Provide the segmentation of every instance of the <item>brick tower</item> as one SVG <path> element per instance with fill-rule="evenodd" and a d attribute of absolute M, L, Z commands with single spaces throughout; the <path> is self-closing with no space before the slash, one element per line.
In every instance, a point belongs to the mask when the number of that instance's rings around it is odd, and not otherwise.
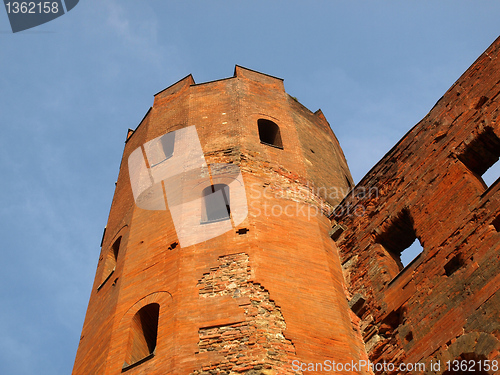
<path fill-rule="evenodd" d="M 352 187 L 352 179 L 340 145 L 321 111 L 311 112 L 286 93 L 281 79 L 236 66 L 234 77 L 196 85 L 191 75 L 157 94 L 153 105 L 135 131 L 129 131 L 84 325 L 73 371 L 73 375 L 112 374 L 281 374 L 322 373 L 318 371 L 303 371 L 292 364 L 331 361 L 345 363 L 366 358 L 364 346 L 351 321 L 352 314 L 345 297 L 342 270 L 336 246 L 330 237 L 332 227 L 328 216 Z"/>

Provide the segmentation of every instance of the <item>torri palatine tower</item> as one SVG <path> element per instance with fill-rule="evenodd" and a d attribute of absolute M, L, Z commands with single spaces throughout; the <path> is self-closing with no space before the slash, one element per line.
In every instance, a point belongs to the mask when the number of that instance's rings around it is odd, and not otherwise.
<path fill-rule="evenodd" d="M 236 66 L 233 78 L 198 84 L 189 76 L 155 95 L 154 104 L 135 131 L 129 131 L 79 347 L 73 375 L 106 374 L 267 374 L 296 374 L 291 363 L 298 358 L 303 362 L 359 360 L 367 356 L 352 327 L 338 252 L 330 236 L 331 222 L 327 217 L 354 185 L 340 145 L 321 111 L 313 113 L 285 92 L 281 79 Z"/>

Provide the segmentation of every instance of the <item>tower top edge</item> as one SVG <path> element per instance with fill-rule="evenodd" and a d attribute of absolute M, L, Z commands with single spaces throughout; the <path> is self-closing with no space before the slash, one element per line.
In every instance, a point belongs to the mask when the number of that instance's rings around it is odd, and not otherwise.
<path fill-rule="evenodd" d="M 241 76 L 244 71 L 246 71 L 254 73 L 260 75 L 283 82 L 285 80 L 282 78 L 278 77 L 268 74 L 260 72 L 259 71 L 244 67 L 240 65 L 236 64 L 235 67 L 233 77 L 236 77 Z"/>
<path fill-rule="evenodd" d="M 233 76 L 205 82 L 197 83 L 195 81 L 192 74 L 190 74 L 181 79 L 162 90 L 154 94 L 155 99 L 168 96 L 178 91 L 182 88 L 192 86 L 196 86 L 203 85 L 226 80 L 230 80 L 234 78 L 246 78 L 252 80 L 257 76 L 261 76 L 267 79 L 276 80 L 276 83 L 282 85 L 284 80 L 284 79 L 248 68 L 244 67 L 240 65 L 236 64 L 234 70 Z"/>
<path fill-rule="evenodd" d="M 178 86 L 190 86 L 195 84 L 195 82 L 194 78 L 192 74 L 188 74 L 188 75 L 182 78 L 181 79 L 162 90 L 153 95 L 155 96 L 154 97 L 164 94 L 169 95 L 170 91 Z"/>

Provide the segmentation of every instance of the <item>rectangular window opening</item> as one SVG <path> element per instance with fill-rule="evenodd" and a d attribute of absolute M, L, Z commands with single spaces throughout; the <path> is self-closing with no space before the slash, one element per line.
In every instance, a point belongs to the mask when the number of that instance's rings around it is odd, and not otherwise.
<path fill-rule="evenodd" d="M 487 188 L 497 181 L 500 175 L 500 164 L 498 161 L 500 157 L 500 140 L 491 127 L 487 127 L 485 131 L 477 136 L 458 157 L 461 161 L 483 184 Z"/>
<path fill-rule="evenodd" d="M 403 323 L 403 316 L 402 309 L 398 308 L 387 315 L 382 321 L 379 327 L 379 333 L 388 336 L 394 335 L 394 333 L 398 330 L 399 326 Z"/>
<path fill-rule="evenodd" d="M 498 233 L 499 231 L 500 233 L 500 215 L 499 215 L 493 220 L 492 224 Z"/>
<path fill-rule="evenodd" d="M 377 238 L 377 242 L 383 246 L 384 248 L 392 258 L 400 271 L 410 264 L 423 250 L 419 240 L 416 235 L 413 220 L 406 209 L 399 214 L 384 232 L 384 233 Z"/>
<path fill-rule="evenodd" d="M 206 187 L 202 192 L 202 219 L 200 224 L 204 224 L 213 223 L 226 220 L 230 220 L 231 213 L 230 206 L 230 195 L 229 186 L 225 184 L 216 184 Z"/>
<path fill-rule="evenodd" d="M 450 259 L 444 267 L 446 276 L 448 276 L 449 277 L 464 265 L 464 261 L 462 256 L 459 254 L 460 255 L 456 255 Z"/>

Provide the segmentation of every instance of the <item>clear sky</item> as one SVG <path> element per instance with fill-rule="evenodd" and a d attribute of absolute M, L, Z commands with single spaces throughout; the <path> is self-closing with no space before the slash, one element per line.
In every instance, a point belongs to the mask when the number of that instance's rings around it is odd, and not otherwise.
<path fill-rule="evenodd" d="M 413 126 L 424 116 L 451 85 L 500 34 L 500 1 L 354 1 L 253 1 L 82 0 L 71 12 L 51 22 L 27 31 L 12 35 L 5 10 L 0 9 L 0 225 L 1 250 L 0 273 L 0 374 L 55 375 L 71 373 L 100 249 L 101 235 L 107 219 L 127 130 L 136 127 L 152 103 L 154 94 L 190 73 L 200 82 L 232 76 L 235 64 L 283 78 L 287 92 L 313 111 L 321 108 L 341 143 L 356 183 Z"/>

